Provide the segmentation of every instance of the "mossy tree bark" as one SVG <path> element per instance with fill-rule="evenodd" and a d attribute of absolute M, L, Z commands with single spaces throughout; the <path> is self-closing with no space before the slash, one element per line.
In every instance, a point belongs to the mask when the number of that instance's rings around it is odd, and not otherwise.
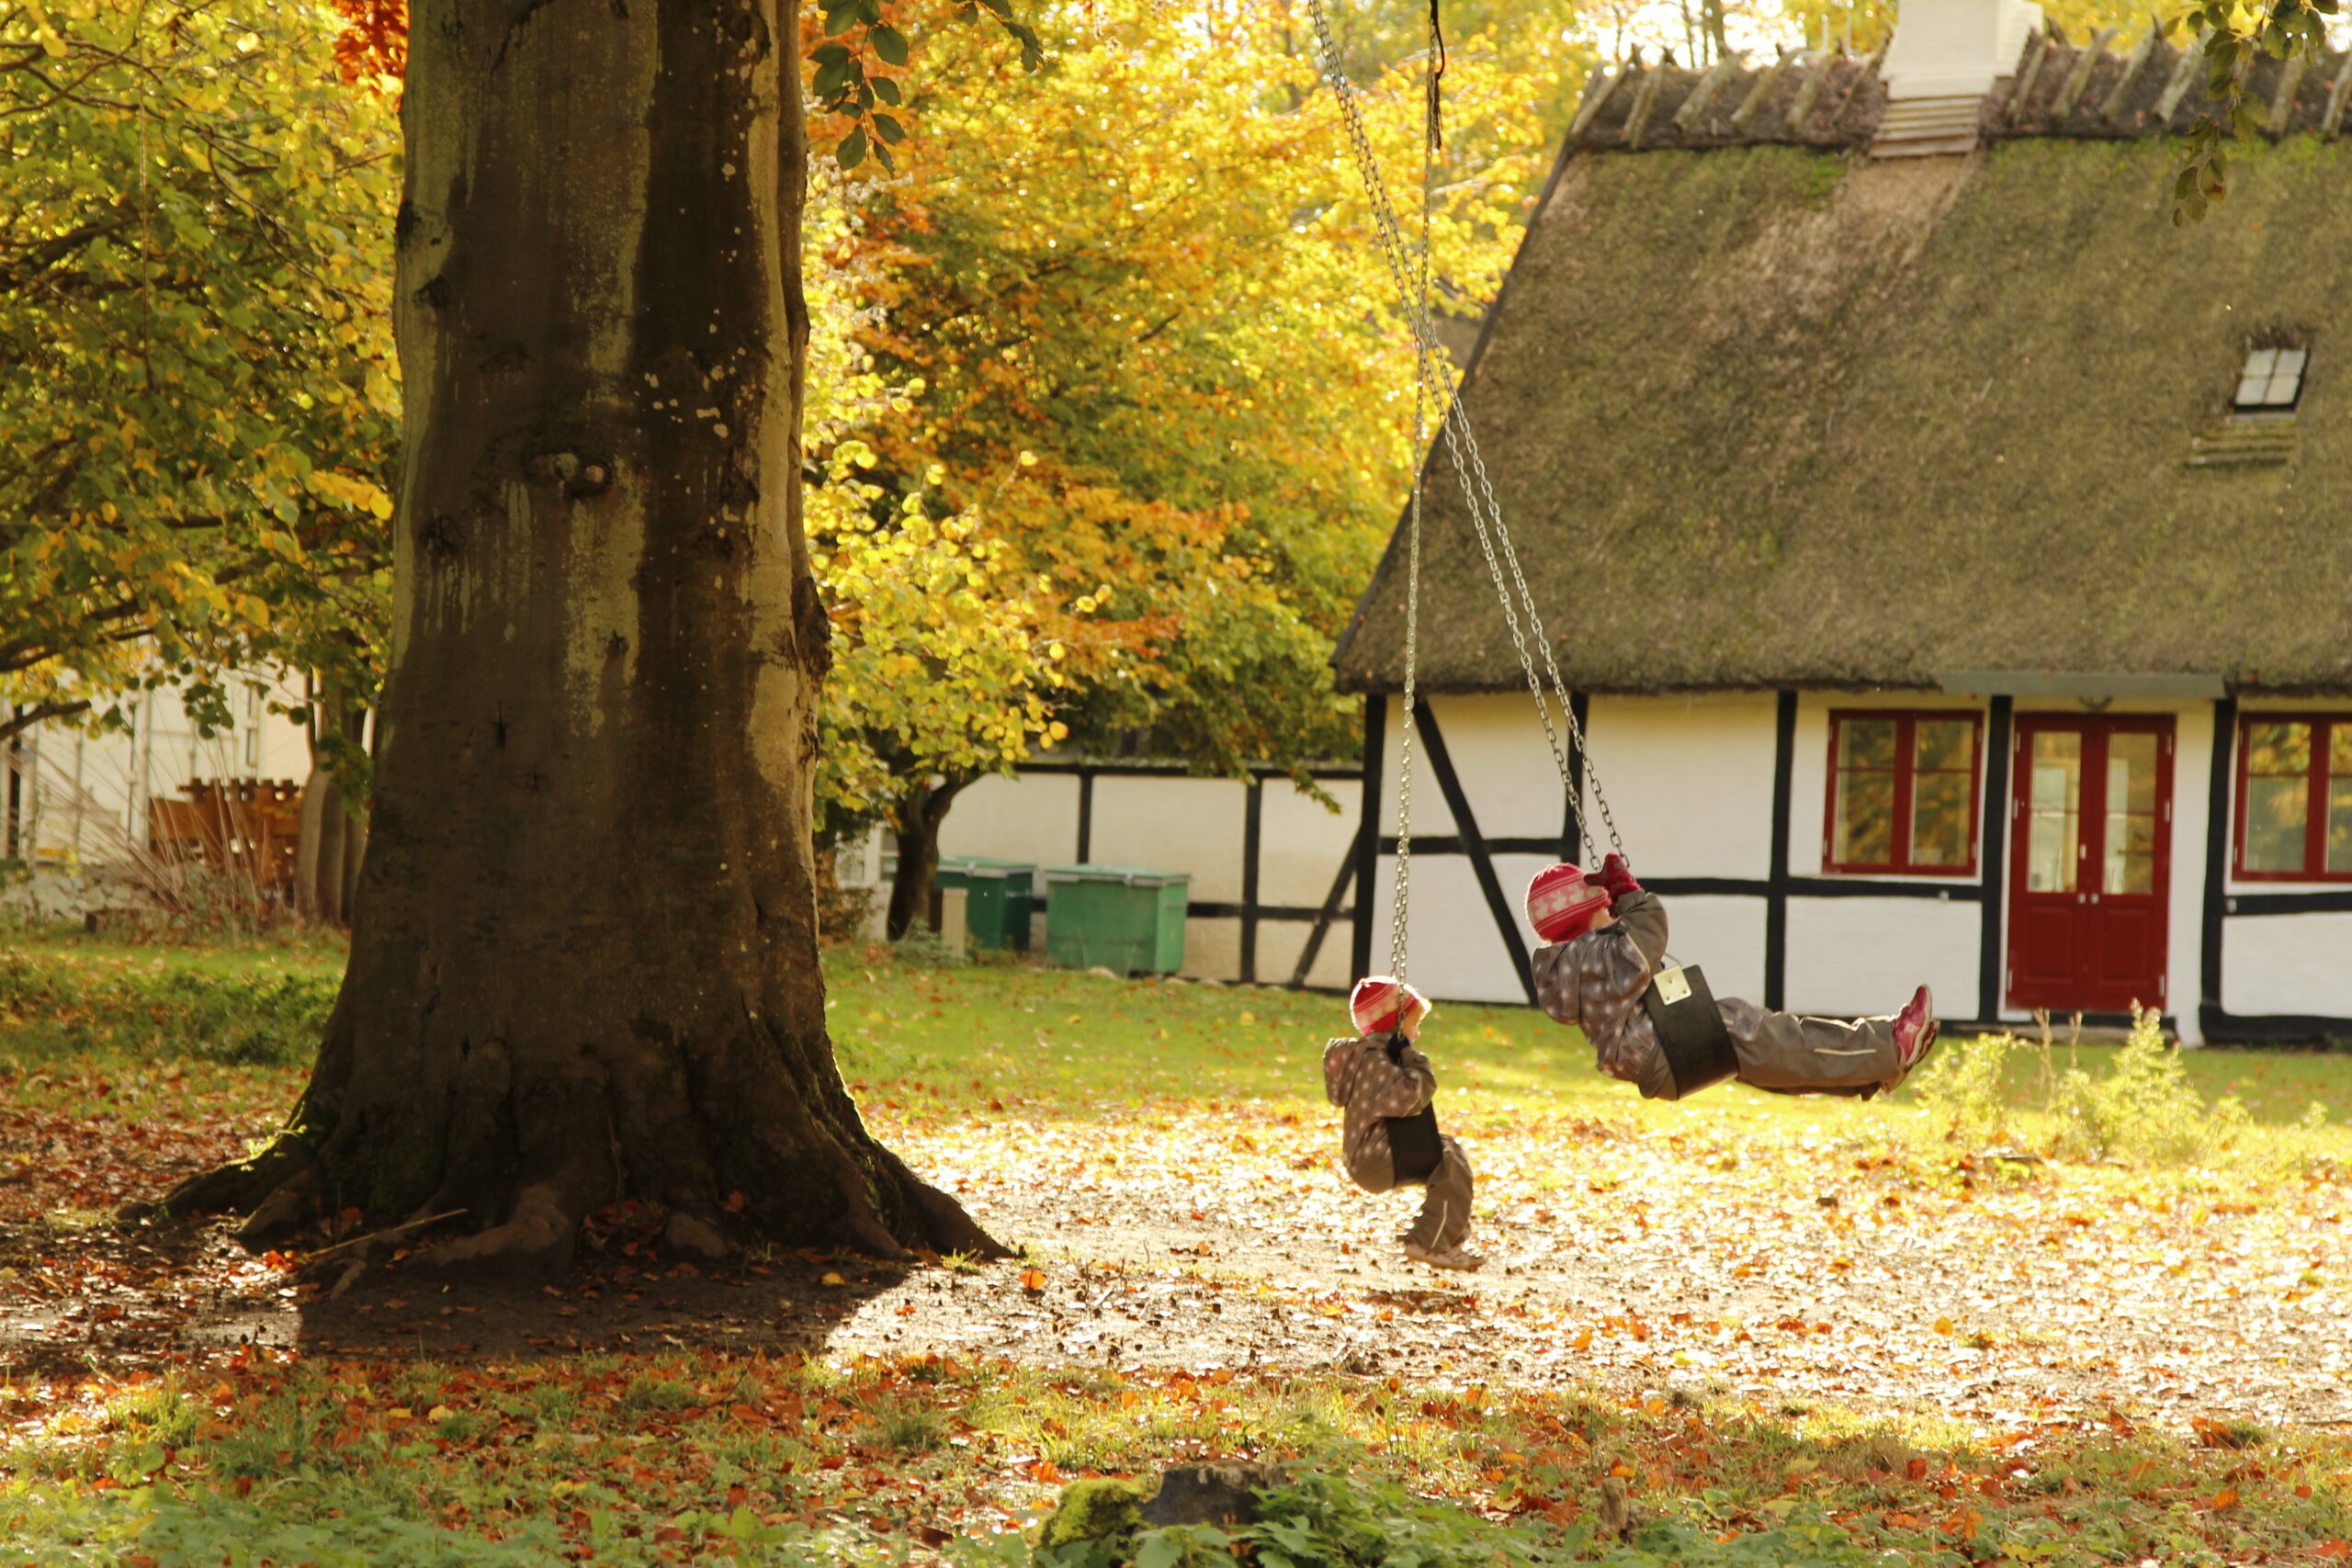
<path fill-rule="evenodd" d="M 543 1277 L 567 1266 L 582 1215 L 623 1196 L 666 1205 L 673 1247 L 707 1254 L 751 1235 L 787 1244 L 1000 1251 L 953 1200 L 920 1180 L 867 1133 L 838 1072 L 826 1032 L 813 895 L 809 783 L 828 632 L 800 532 L 798 425 L 807 322 L 798 280 L 805 150 L 794 15 L 777 0 L 418 0 L 406 88 L 407 189 L 396 227 L 407 446 L 399 515 L 395 626 L 349 970 L 292 1136 L 247 1166 L 197 1180 L 166 1201 L 178 1210 L 261 1202 L 249 1239 L 316 1209 L 360 1208 L 372 1224 L 463 1209 L 465 1235 L 432 1255 L 440 1265 Z"/>

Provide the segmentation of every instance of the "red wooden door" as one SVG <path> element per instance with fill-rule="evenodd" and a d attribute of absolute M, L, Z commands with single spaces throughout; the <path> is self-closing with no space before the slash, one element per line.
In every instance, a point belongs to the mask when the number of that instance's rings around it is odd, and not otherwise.
<path fill-rule="evenodd" d="M 2120 1013 L 2133 1004 L 2164 1008 L 2174 722 L 2168 717 L 2022 715 L 2018 720 L 2013 784 L 2007 999 L 2013 1007 Z"/>

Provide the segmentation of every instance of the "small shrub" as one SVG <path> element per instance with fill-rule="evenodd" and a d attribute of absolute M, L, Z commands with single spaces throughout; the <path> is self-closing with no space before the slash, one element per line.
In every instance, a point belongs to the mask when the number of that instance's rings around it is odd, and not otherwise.
<path fill-rule="evenodd" d="M 1973 1148 L 1989 1145 L 2008 1134 L 2010 1111 L 2003 1091 L 2008 1060 L 2025 1043 L 2013 1034 L 2005 1033 L 1952 1041 L 1943 1047 L 1918 1078 L 1917 1089 L 1922 1100 L 1943 1124 L 1945 1138 Z"/>
<path fill-rule="evenodd" d="M 2135 1163 L 2193 1163 L 2226 1151 L 2250 1125 L 2244 1105 L 2233 1096 L 2209 1104 L 2191 1084 L 2177 1048 L 2164 1040 L 2159 1015 L 2152 1010 L 2139 1010 L 2129 1036 L 2104 1078 L 2072 1068 L 2060 1079 L 2053 1109 L 2059 1119 L 2057 1151 L 2075 1158 L 2116 1158 Z"/>

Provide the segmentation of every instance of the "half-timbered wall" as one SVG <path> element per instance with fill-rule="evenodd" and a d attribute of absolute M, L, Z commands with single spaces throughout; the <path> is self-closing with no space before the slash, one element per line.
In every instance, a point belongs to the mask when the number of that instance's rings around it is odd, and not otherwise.
<path fill-rule="evenodd" d="M 1892 1010 L 1926 982 L 1947 1018 L 2028 1023 L 2030 1010 L 2008 1005 L 2010 882 L 2022 821 L 2012 791 L 2020 728 L 2041 716 L 2157 716 L 2169 722 L 2170 805 L 2162 1006 L 2186 1040 L 2352 1034 L 2352 886 L 2233 879 L 2238 703 L 1763 692 L 1704 696 L 1579 698 L 1590 757 L 1559 738 L 1576 777 L 1588 762 L 1604 784 L 1620 837 L 1640 876 L 1669 900 L 1674 956 L 1704 965 L 1715 991 L 1794 1010 L 1844 1015 Z M 1359 832 L 1356 776 L 1322 780 L 1347 809 L 1335 818 L 1275 777 L 1258 782 L 1255 834 L 1247 784 L 1063 763 L 974 787 L 949 819 L 947 850 L 1061 863 L 1080 858 L 1189 871 L 1194 874 L 1187 974 L 1284 983 L 1320 928 L 1306 983 L 1328 987 L 1388 965 L 1399 790 L 1400 704 L 1376 695 L 1367 705 L 1376 728 L 1362 766 L 1380 807 L 1371 837 Z M 1413 981 L 1439 998 L 1523 1003 L 1533 938 L 1520 906 L 1527 879 L 1555 858 L 1581 855 L 1560 773 L 1529 698 L 1512 694 L 1426 698 L 1415 738 L 1408 965 Z M 1975 869 L 1965 876 L 1835 873 L 1827 857 L 1832 712 L 1878 708 L 1973 714 L 1980 723 Z M 1584 811 L 1604 851 L 1610 837 L 1588 788 Z M 2271 702 L 2253 711 L 2308 712 L 2325 704 Z M 1355 882 L 1373 887 L 1359 911 Z"/>

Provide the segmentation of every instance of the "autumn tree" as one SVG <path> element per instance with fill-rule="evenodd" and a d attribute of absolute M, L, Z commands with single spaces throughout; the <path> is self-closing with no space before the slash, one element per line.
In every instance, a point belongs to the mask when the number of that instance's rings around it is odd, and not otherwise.
<path fill-rule="evenodd" d="M 995 540 L 1006 587 L 1035 607 L 1057 716 L 1095 751 L 1139 744 L 1215 773 L 1270 761 L 1298 768 L 1353 746 L 1354 711 L 1333 694 L 1326 659 L 1406 489 L 1412 458 L 1410 354 L 1338 114 L 1293 8 L 1267 0 L 1218 9 L 1209 24 L 1136 0 L 1040 11 L 1047 63 L 1033 75 L 982 34 L 923 34 L 907 76 L 896 179 L 878 182 L 848 243 L 867 319 L 862 337 L 886 382 L 908 389 L 913 411 L 863 437 L 878 454 L 869 478 L 897 498 L 922 491 Z M 1471 299 L 1496 287 L 1546 155 L 1523 89 L 1487 44 L 1470 39 L 1447 78 L 1453 125 L 1436 242 L 1451 279 Z M 897 773 L 899 871 L 888 923 L 895 935 L 926 908 L 941 819 L 977 771 L 921 759 Z M 1408 189 L 1421 180 L 1420 75 L 1371 72 L 1378 152 Z"/>
<path fill-rule="evenodd" d="M 51 717 L 118 720 L 129 694 L 169 682 L 201 726 L 227 726 L 239 672 L 292 668 L 347 708 L 369 704 L 382 664 L 398 413 L 382 235 L 396 188 L 396 135 L 387 97 L 347 92 L 322 64 L 340 25 L 324 10 L 296 5 L 256 9 L 198 0 L 161 11 L 112 0 L 83 0 L 0 14 L 0 162 L 9 172 L 0 219 L 0 688 L 15 707 L 0 735 Z"/>
<path fill-rule="evenodd" d="M 838 1073 L 826 1033 L 813 897 L 809 802 L 830 630 L 802 529 L 799 427 L 807 326 L 799 259 L 806 161 L 796 18 L 771 0 L 723 8 L 681 0 L 488 15 L 458 0 L 427 0 L 414 8 L 404 91 L 405 185 L 393 229 L 405 443 L 397 515 L 392 659 L 382 703 L 369 842 L 345 984 L 290 1133 L 260 1156 L 183 1188 L 175 1209 L 258 1205 L 245 1234 L 257 1239 L 326 1204 L 389 1221 L 462 1210 L 461 1235 L 429 1253 L 435 1266 L 541 1277 L 567 1264 L 583 1214 L 623 1197 L 663 1206 L 673 1248 L 714 1257 L 736 1235 L 875 1250 L 994 1248 L 964 1212 L 871 1138 Z"/>

